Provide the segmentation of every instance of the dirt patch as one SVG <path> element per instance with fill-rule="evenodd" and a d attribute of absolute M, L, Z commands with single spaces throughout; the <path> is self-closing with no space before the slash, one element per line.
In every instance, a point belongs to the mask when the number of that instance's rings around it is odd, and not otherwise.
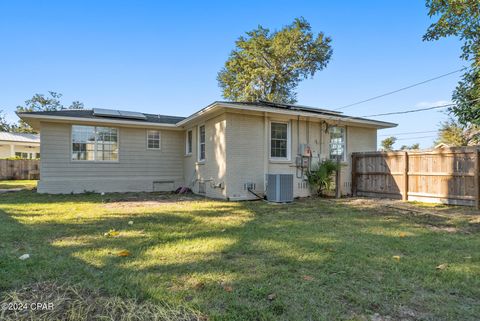
<path fill-rule="evenodd" d="M 198 321 L 207 319 L 195 311 L 182 307 L 175 307 L 165 304 L 154 304 L 150 302 L 141 302 L 136 300 L 105 296 L 99 292 L 88 291 L 77 286 L 59 285 L 55 283 L 42 282 L 33 284 L 16 291 L 11 291 L 2 295 L 0 303 L 2 307 L 0 311 L 0 320 L 10 321 L 17 320 L 25 320 L 53 321 L 58 320 L 83 321 L 96 320 L 141 321 L 148 320 L 171 321 Z"/>
<path fill-rule="evenodd" d="M 408 217 L 412 221 L 421 226 L 435 231 L 451 233 L 475 233 L 480 231 L 480 212 L 473 207 L 461 206 L 453 206 L 441 204 L 434 204 L 410 202 L 403 202 L 399 200 L 385 199 L 355 198 L 347 198 L 338 200 L 330 200 L 341 204 L 353 207 L 360 210 L 364 210 L 369 213 L 375 215 L 404 217 Z"/>
<path fill-rule="evenodd" d="M 204 198 L 198 196 L 193 194 L 180 194 L 182 195 L 171 193 L 142 193 L 140 194 L 135 194 L 120 198 L 108 198 L 103 200 L 106 208 L 121 208 L 144 207 L 156 207 L 164 205 L 168 205 L 185 202 L 203 200 Z"/>

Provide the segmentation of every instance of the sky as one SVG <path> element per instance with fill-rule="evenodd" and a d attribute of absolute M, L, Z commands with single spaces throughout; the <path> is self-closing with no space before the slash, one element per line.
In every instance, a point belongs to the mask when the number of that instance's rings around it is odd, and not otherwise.
<path fill-rule="evenodd" d="M 297 90 L 299 104 L 322 108 L 333 109 L 378 95 L 459 69 L 466 64 L 459 58 L 461 43 L 457 38 L 445 39 L 434 42 L 422 42 L 422 35 L 434 20 L 428 17 L 424 1 L 409 0 L 373 1 L 167 1 L 19 1 L 0 1 L 0 107 L 7 115 L 8 120 L 16 121 L 15 108 L 36 93 L 58 92 L 63 94 L 62 101 L 66 106 L 76 99 L 83 102 L 86 108 L 108 108 L 170 115 L 187 116 L 216 100 L 223 100 L 216 78 L 218 71 L 222 68 L 238 37 L 260 25 L 275 31 L 290 23 L 297 17 L 304 17 L 311 25 L 314 32 L 322 32 L 332 38 L 333 57 L 325 69 L 317 72 L 313 78 L 302 81 Z M 389 96 L 341 110 L 347 115 L 360 116 L 431 106 L 450 102 L 452 92 L 462 74 L 456 74 Z M 397 123 L 399 127 L 378 131 L 378 141 L 392 134 L 400 133 L 396 147 L 418 143 L 424 148 L 432 147 L 435 133 L 402 134 L 437 130 L 440 122 L 449 117 L 442 109 L 410 114 L 374 118 Z"/>

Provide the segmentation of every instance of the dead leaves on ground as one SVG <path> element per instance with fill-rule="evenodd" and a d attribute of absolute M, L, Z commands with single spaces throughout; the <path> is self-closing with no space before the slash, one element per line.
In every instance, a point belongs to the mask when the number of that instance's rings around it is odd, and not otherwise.
<path fill-rule="evenodd" d="M 123 250 L 119 252 L 118 251 L 117 256 L 122 257 L 127 257 L 131 256 L 131 252 L 127 250 Z"/>
<path fill-rule="evenodd" d="M 115 230 L 116 229 L 112 229 L 107 232 L 103 234 L 105 235 L 103 236 L 108 237 L 118 237 L 120 234 L 120 232 Z"/>
<path fill-rule="evenodd" d="M 308 281 L 313 281 L 314 279 L 314 277 L 308 275 L 304 275 L 303 278 L 303 280 Z"/>

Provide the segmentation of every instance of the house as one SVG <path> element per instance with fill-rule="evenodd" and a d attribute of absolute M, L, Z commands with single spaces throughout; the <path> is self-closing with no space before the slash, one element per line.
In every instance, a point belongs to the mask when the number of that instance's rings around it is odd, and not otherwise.
<path fill-rule="evenodd" d="M 0 159 L 16 157 L 26 159 L 36 159 L 40 158 L 40 136 L 36 134 L 20 133 L 0 132 Z"/>
<path fill-rule="evenodd" d="M 42 157 L 40 167 L 41 179 L 38 185 L 39 193 L 80 193 L 85 191 L 106 192 L 150 191 L 170 191 L 182 186 L 188 186 L 196 193 L 215 198 L 234 200 L 254 199 L 256 194 L 264 193 L 267 186 L 266 174 L 293 174 L 293 193 L 295 197 L 308 196 L 310 192 L 305 177 L 305 168 L 323 159 L 340 157 L 343 164 L 342 173 L 342 194 L 351 193 L 351 152 L 376 150 L 378 129 L 393 127 L 397 124 L 343 115 L 339 112 L 296 105 L 280 104 L 261 101 L 253 103 L 227 102 L 216 101 L 186 118 L 103 109 L 83 110 L 68 110 L 18 113 L 19 117 L 40 132 Z"/>

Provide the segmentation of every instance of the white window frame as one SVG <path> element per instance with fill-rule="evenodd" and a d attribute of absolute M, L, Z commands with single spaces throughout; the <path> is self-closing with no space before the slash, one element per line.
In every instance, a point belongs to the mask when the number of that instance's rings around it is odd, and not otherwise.
<path fill-rule="evenodd" d="M 87 125 L 79 124 L 72 124 L 71 126 L 70 137 L 70 162 L 81 163 L 81 162 L 94 163 L 118 163 L 120 158 L 120 129 L 116 127 L 102 126 Z M 76 160 L 72 159 L 73 147 L 73 130 L 75 126 L 85 126 L 92 127 L 94 128 L 95 136 L 95 142 L 93 155 L 93 159 L 91 160 Z M 104 127 L 109 128 L 116 129 L 117 133 L 117 159 L 115 160 L 97 160 L 97 134 L 96 136 L 97 127 Z"/>
<path fill-rule="evenodd" d="M 197 160 L 198 158 L 198 162 L 205 162 L 206 158 L 206 128 L 205 124 L 203 124 L 198 126 L 197 135 L 197 140 L 198 144 L 197 145 L 198 155 Z M 205 149 L 205 154 L 203 160 L 201 157 L 201 144 L 202 146 L 201 140 L 201 136 L 200 131 L 201 127 L 204 127 L 205 135 L 203 136 L 205 136 L 203 144 Z"/>
<path fill-rule="evenodd" d="M 150 129 L 146 131 L 146 139 L 147 149 L 150 150 L 161 150 L 161 131 L 159 130 Z M 151 132 L 158 132 L 158 148 L 154 147 L 149 147 L 149 139 L 150 141 L 149 134 Z"/>
<path fill-rule="evenodd" d="M 347 127 L 343 126 L 331 126 L 329 129 L 329 142 L 328 146 L 329 148 L 328 152 L 328 156 L 330 160 L 336 160 L 336 158 L 332 158 L 331 155 L 331 148 L 332 144 L 331 139 L 331 132 L 330 132 L 332 128 L 338 128 L 343 129 L 343 143 L 342 141 L 343 149 L 343 156 L 340 160 L 341 162 L 345 162 L 346 161 L 347 153 Z"/>
<path fill-rule="evenodd" d="M 269 121 L 268 143 L 268 147 L 269 159 L 272 161 L 291 161 L 291 122 L 289 121 L 281 121 L 271 120 L 273 121 Z M 286 124 L 287 126 L 287 156 L 285 157 L 272 157 L 272 143 L 271 145 L 272 137 L 272 124 Z"/>
<path fill-rule="evenodd" d="M 193 130 L 191 129 L 189 130 L 187 130 L 185 140 L 185 155 L 189 156 L 190 155 L 192 154 L 193 150 Z M 189 134 L 191 134 L 191 143 L 189 140 Z"/>

